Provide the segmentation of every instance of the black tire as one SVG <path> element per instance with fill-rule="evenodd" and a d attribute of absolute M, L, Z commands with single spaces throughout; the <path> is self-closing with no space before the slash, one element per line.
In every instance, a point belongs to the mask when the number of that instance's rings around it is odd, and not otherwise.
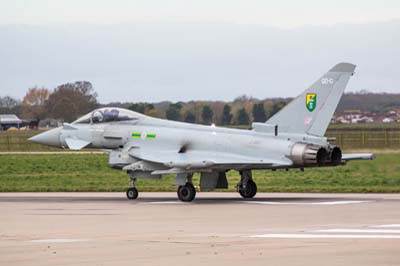
<path fill-rule="evenodd" d="M 257 186 L 255 182 L 251 180 L 250 179 L 247 183 L 247 184 L 246 188 L 242 188 L 242 186 L 239 190 L 240 195 L 244 198 L 252 198 L 256 195 L 257 191 Z"/>
<path fill-rule="evenodd" d="M 137 199 L 138 195 L 138 191 L 137 189 L 133 187 L 134 188 L 129 188 L 126 193 L 127 197 L 129 200 L 133 200 Z"/>
<path fill-rule="evenodd" d="M 251 195 L 250 195 L 252 199 L 257 193 L 257 186 L 255 182 L 251 180 L 252 186 L 253 186 Z"/>
<path fill-rule="evenodd" d="M 187 183 L 183 186 L 179 186 L 177 191 L 178 199 L 184 202 L 188 202 L 192 201 L 195 197 L 196 193 L 196 191 L 194 187 L 191 183 Z"/>

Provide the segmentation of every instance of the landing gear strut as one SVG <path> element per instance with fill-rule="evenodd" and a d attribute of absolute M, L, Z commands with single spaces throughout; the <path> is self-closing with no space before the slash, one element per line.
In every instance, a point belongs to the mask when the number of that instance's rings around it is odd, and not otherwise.
<path fill-rule="evenodd" d="M 137 199 L 139 193 L 138 192 L 138 191 L 135 186 L 136 178 L 131 178 L 131 187 L 126 191 L 126 195 L 129 200 L 133 200 Z"/>
<path fill-rule="evenodd" d="M 245 198 L 252 198 L 256 195 L 257 191 L 257 186 L 255 182 L 254 182 L 252 178 L 252 174 L 250 170 L 240 171 L 241 176 L 241 180 L 237 186 L 237 190 L 242 197 Z"/>

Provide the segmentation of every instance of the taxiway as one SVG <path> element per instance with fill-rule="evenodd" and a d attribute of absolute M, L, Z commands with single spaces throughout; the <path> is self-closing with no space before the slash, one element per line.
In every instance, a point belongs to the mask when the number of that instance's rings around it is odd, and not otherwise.
<path fill-rule="evenodd" d="M 193 203 L 183 203 L 177 200 L 175 193 L 142 193 L 137 201 L 128 201 L 123 193 L 0 193 L 0 265 L 192 265 L 364 265 L 400 265 L 400 195 L 392 194 L 300 194 L 260 193 L 252 200 L 243 200 L 237 193 L 199 193 Z"/>

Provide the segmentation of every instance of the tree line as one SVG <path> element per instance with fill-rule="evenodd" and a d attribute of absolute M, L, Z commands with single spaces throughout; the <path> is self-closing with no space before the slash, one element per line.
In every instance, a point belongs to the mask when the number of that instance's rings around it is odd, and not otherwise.
<path fill-rule="evenodd" d="M 89 81 L 77 81 L 75 82 L 62 84 L 51 90 L 43 87 L 34 87 L 29 89 L 21 101 L 8 96 L 0 97 L 0 114 L 16 114 L 22 118 L 34 120 L 53 119 L 67 122 L 71 122 L 83 115 L 99 107 L 112 106 L 125 108 L 154 117 L 165 118 L 170 120 L 210 125 L 214 124 L 224 126 L 236 125 L 247 126 L 254 122 L 264 122 L 286 105 L 292 98 L 278 98 L 261 100 L 244 95 L 240 96 L 229 102 L 215 101 L 163 102 L 154 103 L 142 102 L 138 103 L 128 102 L 117 102 L 106 104 L 100 104 L 97 99 L 97 94 Z M 380 109 L 388 109 L 396 106 L 400 107 L 399 94 L 377 94 L 361 92 L 345 94 L 338 107 L 337 112 L 341 112 L 345 108 L 373 108 L 374 103 L 379 103 Z M 364 100 L 370 104 L 366 106 L 360 99 Z"/>
<path fill-rule="evenodd" d="M 224 126 L 235 125 L 240 125 L 244 126 L 248 125 L 252 122 L 264 122 L 286 104 L 287 99 L 260 100 L 246 96 L 242 96 L 238 97 L 231 102 L 211 101 L 170 102 L 152 103 L 134 103 L 130 102 L 120 103 L 100 104 L 97 100 L 97 95 L 91 83 L 87 81 L 78 81 L 76 82 L 63 84 L 58 86 L 52 90 L 44 87 L 34 87 L 29 89 L 21 101 L 8 96 L 0 97 L 0 113 L 11 113 L 16 114 L 24 119 L 36 120 L 51 119 L 55 119 L 67 122 L 71 122 L 98 107 L 109 106 L 122 107 L 154 117 L 165 118 L 171 120 L 192 123 L 224 125 Z"/>
<path fill-rule="evenodd" d="M 113 103 L 112 106 L 119 106 L 154 117 L 165 118 L 169 120 L 209 125 L 213 124 L 225 126 L 234 125 L 246 126 L 254 122 L 264 122 L 270 117 L 278 111 L 286 104 L 288 100 L 258 100 L 245 96 L 241 96 L 230 102 L 226 102 L 218 101 L 214 102 L 200 101 L 180 102 L 172 103 L 168 102 L 156 103 Z"/>
<path fill-rule="evenodd" d="M 29 89 L 21 101 L 10 97 L 11 96 L 0 97 L 0 113 L 9 113 L 16 114 L 24 119 L 36 120 L 51 119 L 55 119 L 63 121 L 70 122 L 82 115 L 91 111 L 99 106 L 97 99 L 97 95 L 94 91 L 92 84 L 86 81 L 79 81 L 72 83 L 68 83 L 58 86 L 52 90 L 42 87 L 34 87 Z"/>

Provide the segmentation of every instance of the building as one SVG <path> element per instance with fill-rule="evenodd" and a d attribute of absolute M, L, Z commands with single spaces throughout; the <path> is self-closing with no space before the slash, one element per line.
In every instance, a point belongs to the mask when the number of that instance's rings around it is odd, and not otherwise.
<path fill-rule="evenodd" d="M 63 121 L 55 119 L 50 119 L 44 119 L 39 121 L 38 123 L 38 127 L 41 128 L 52 128 L 59 127 L 63 125 Z"/>
<path fill-rule="evenodd" d="M 13 114 L 0 114 L 0 130 L 7 130 L 10 128 L 16 128 L 18 129 L 25 126 L 29 125 L 29 122 L 24 120 L 22 120 L 15 115 Z"/>
<path fill-rule="evenodd" d="M 396 121 L 392 118 L 390 117 L 386 117 L 382 119 L 382 122 L 385 123 L 392 123 Z"/>

